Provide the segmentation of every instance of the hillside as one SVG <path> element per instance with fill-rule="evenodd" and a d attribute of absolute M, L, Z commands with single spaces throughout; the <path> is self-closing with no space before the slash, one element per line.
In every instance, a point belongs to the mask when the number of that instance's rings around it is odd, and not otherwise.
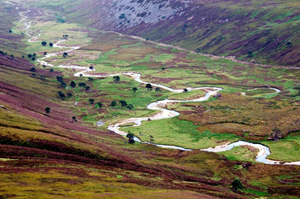
<path fill-rule="evenodd" d="M 169 1 L 165 0 L 145 1 L 140 0 L 100 1 L 89 0 L 84 2 L 78 1 L 72 5 L 65 6 L 65 4 L 59 5 L 62 15 L 67 16 L 69 20 L 78 22 L 89 25 L 104 30 L 108 30 L 120 32 L 131 35 L 135 35 L 155 41 L 171 44 L 204 53 L 226 56 L 236 56 L 237 59 L 254 62 L 281 65 L 293 65 L 298 66 L 300 62 L 299 47 L 299 28 L 298 28 L 300 16 L 299 9 L 300 5 L 298 1 L 291 0 L 287 1 L 281 0 L 276 0 L 271 2 L 254 0 L 248 1 L 222 0 L 214 0 L 210 1 L 200 0 L 195 0 L 187 1 L 179 0 Z"/>
<path fill-rule="evenodd" d="M 295 69 L 247 64 L 199 54 L 183 49 L 103 30 L 111 30 L 131 34 L 138 29 L 137 34 L 149 39 L 177 45 L 194 50 L 198 46 L 182 33 L 182 24 L 187 34 L 190 25 L 180 21 L 184 15 L 173 14 L 188 11 L 196 15 L 200 9 L 217 8 L 222 7 L 219 1 L 167 1 L 131 0 L 109 1 L 29 0 L 25 3 L 17 0 L 0 0 L 0 41 L 0 110 L 0 198 L 163 198 L 229 198 L 298 198 L 300 191 L 300 124 L 299 120 L 300 108 L 300 70 Z M 234 144 L 239 140 L 248 143 L 223 151 L 208 152 Z M 167 36 L 162 33 L 168 26 L 181 34 Z M 229 11 L 244 6 L 226 1 Z M 153 11 L 149 14 L 142 14 L 144 9 Z M 180 20 L 173 25 L 167 23 L 176 19 Z M 134 134 L 134 144 L 129 136 Z M 240 182 L 243 186 L 237 185 L 233 182 Z M 163 34 L 158 37 L 158 30 Z M 289 48 L 296 49 L 294 44 Z"/>

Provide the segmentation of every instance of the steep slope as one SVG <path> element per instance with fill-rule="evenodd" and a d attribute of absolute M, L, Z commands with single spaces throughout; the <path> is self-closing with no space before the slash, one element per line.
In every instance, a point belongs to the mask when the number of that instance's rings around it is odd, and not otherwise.
<path fill-rule="evenodd" d="M 298 36 L 300 35 L 298 26 L 300 17 L 299 9 L 300 5 L 298 1 L 288 1 L 278 0 L 270 2 L 253 0 L 249 1 L 219 0 L 208 1 L 200 0 L 182 1 L 184 0 L 159 0 L 151 1 L 141 0 L 99 1 L 89 0 L 82 3 L 78 0 L 76 4 L 68 5 L 61 4 L 63 14 L 78 22 L 91 25 L 96 28 L 107 30 L 111 30 L 128 34 L 141 36 L 152 40 L 180 46 L 194 51 L 205 53 L 209 53 L 217 55 L 235 56 L 239 59 L 255 62 L 285 65 L 299 65 L 300 60 Z"/>

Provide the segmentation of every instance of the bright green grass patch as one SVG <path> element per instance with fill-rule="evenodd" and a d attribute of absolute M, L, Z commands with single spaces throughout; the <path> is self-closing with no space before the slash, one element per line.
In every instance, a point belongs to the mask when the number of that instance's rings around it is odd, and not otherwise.
<path fill-rule="evenodd" d="M 182 120 L 178 120 L 178 117 L 169 119 L 157 120 L 149 122 L 144 122 L 141 126 L 137 127 L 133 127 L 121 128 L 121 130 L 127 132 L 129 131 L 133 133 L 138 136 L 140 131 L 145 135 L 140 138 L 144 141 L 149 141 L 149 136 L 152 135 L 154 139 L 154 143 L 179 146 L 187 148 L 196 149 L 200 149 L 204 148 L 213 147 L 219 145 L 218 141 L 231 142 L 238 140 L 238 136 L 227 134 L 217 134 L 206 131 L 201 133 L 196 130 L 196 126 L 194 126 L 192 122 Z"/>
<path fill-rule="evenodd" d="M 283 139 L 281 139 L 277 142 L 272 141 L 268 141 L 260 142 L 263 144 L 269 147 L 270 147 L 271 155 L 268 156 L 269 159 L 277 160 L 282 161 L 291 162 L 296 161 L 300 161 L 300 135 L 294 135 L 296 136 L 290 135 Z"/>
<path fill-rule="evenodd" d="M 274 93 L 275 91 L 271 89 L 257 89 L 255 90 L 250 90 L 245 92 L 247 96 L 249 96 L 262 95 L 267 94 Z"/>
<path fill-rule="evenodd" d="M 245 147 L 234 147 L 234 148 L 228 151 L 220 152 L 220 154 L 222 154 L 226 156 L 229 160 L 246 161 L 248 161 L 255 162 L 255 158 L 257 154 L 256 152 L 252 152 L 248 149 Z"/>

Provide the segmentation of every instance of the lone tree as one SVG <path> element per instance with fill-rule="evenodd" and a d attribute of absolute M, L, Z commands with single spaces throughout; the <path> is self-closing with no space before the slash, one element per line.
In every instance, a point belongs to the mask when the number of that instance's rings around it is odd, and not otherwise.
<path fill-rule="evenodd" d="M 28 54 L 27 56 L 30 60 L 32 58 L 32 54 Z"/>
<path fill-rule="evenodd" d="M 53 47 L 53 43 L 49 43 L 49 46 L 52 47 Z"/>
<path fill-rule="evenodd" d="M 74 88 L 76 87 L 76 83 L 73 81 L 71 81 L 70 85 L 73 89 Z"/>
<path fill-rule="evenodd" d="M 59 98 L 62 100 L 64 100 L 66 97 L 64 93 L 60 91 L 58 91 Z"/>
<path fill-rule="evenodd" d="M 184 92 L 188 92 L 188 89 L 185 88 L 183 91 Z"/>
<path fill-rule="evenodd" d="M 83 88 L 86 87 L 86 83 L 82 82 L 81 81 L 78 85 L 78 86 Z"/>
<path fill-rule="evenodd" d="M 113 76 L 114 82 L 117 83 L 120 81 L 120 77 L 118 76 Z"/>
<path fill-rule="evenodd" d="M 12 33 L 12 30 L 10 28 L 9 33 Z"/>
<path fill-rule="evenodd" d="M 33 67 L 29 70 L 32 72 L 36 72 L 36 68 L 34 67 Z"/>
<path fill-rule="evenodd" d="M 234 191 L 235 192 L 237 192 L 237 189 L 242 189 L 243 187 L 243 186 L 239 179 L 235 179 L 232 183 L 233 184 L 231 184 Z"/>
<path fill-rule="evenodd" d="M 72 122 L 77 122 L 77 120 L 75 116 L 72 117 Z"/>
<path fill-rule="evenodd" d="M 45 109 L 46 115 L 51 112 L 51 111 L 50 107 L 46 107 Z"/>
<path fill-rule="evenodd" d="M 280 129 L 276 128 L 275 127 L 272 131 L 271 136 L 274 141 L 278 141 L 281 137 L 282 139 L 282 133 Z"/>
<path fill-rule="evenodd" d="M 64 52 L 62 56 L 65 58 L 66 57 L 68 57 L 68 53 L 66 52 Z"/>
<path fill-rule="evenodd" d="M 47 42 L 43 41 L 41 42 L 42 46 L 46 46 L 47 44 Z"/>
<path fill-rule="evenodd" d="M 90 104 L 94 104 L 94 99 L 89 99 Z"/>
<path fill-rule="evenodd" d="M 248 51 L 248 57 L 251 58 L 254 56 L 252 51 Z"/>
<path fill-rule="evenodd" d="M 47 66 L 45 65 L 41 66 L 44 68 Z"/>
<path fill-rule="evenodd" d="M 156 87 L 155 90 L 157 92 L 161 92 L 161 91 L 160 87 Z"/>
<path fill-rule="evenodd" d="M 53 72 L 54 72 L 54 70 L 52 68 L 48 71 Z"/>
<path fill-rule="evenodd" d="M 138 89 L 135 87 L 131 89 L 133 90 L 134 94 Z"/>
<path fill-rule="evenodd" d="M 97 102 L 97 104 L 99 108 L 100 109 L 101 109 L 103 105 L 102 106 L 102 102 Z"/>
<path fill-rule="evenodd" d="M 134 138 L 135 137 L 134 134 L 129 131 L 129 132 L 126 136 L 128 139 L 128 143 L 130 144 L 134 144 L 135 143 Z"/>
<path fill-rule="evenodd" d="M 44 56 L 48 55 L 47 54 L 47 52 L 44 52 Z"/>
<path fill-rule="evenodd" d="M 127 107 L 130 111 L 131 113 L 131 110 L 135 107 L 131 104 L 130 104 L 128 105 L 127 105 L 126 109 Z"/>
<path fill-rule="evenodd" d="M 90 86 L 86 86 L 85 89 L 87 91 L 89 91 L 90 90 Z"/>
<path fill-rule="evenodd" d="M 34 62 L 36 59 L 36 57 L 32 57 L 31 60 Z"/>
<path fill-rule="evenodd" d="M 92 70 L 95 68 L 92 66 L 90 66 L 89 69 Z"/>
<path fill-rule="evenodd" d="M 152 89 L 153 89 L 151 84 L 149 83 L 145 85 L 147 86 L 146 87 L 149 92 L 149 90 L 152 91 Z"/>
<path fill-rule="evenodd" d="M 120 103 L 122 107 L 127 107 L 127 102 L 123 100 L 120 100 L 119 103 Z"/>
<path fill-rule="evenodd" d="M 117 103 L 114 99 L 111 103 L 111 106 L 114 107 L 118 104 Z"/>

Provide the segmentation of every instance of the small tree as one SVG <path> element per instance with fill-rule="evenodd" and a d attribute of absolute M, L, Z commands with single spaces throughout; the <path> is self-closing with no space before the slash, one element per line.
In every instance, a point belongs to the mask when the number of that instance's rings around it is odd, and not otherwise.
<path fill-rule="evenodd" d="M 81 77 L 84 75 L 82 74 L 78 75 Z"/>
<path fill-rule="evenodd" d="M 254 56 L 252 51 L 248 51 L 248 57 L 251 58 Z"/>
<path fill-rule="evenodd" d="M 82 82 L 81 81 L 78 85 L 78 86 L 83 88 L 86 87 L 86 83 Z"/>
<path fill-rule="evenodd" d="M 73 89 L 74 88 L 76 87 L 76 83 L 73 81 L 71 81 L 70 85 Z"/>
<path fill-rule="evenodd" d="M 239 179 L 235 179 L 232 183 L 233 184 L 231 184 L 234 191 L 235 191 L 236 193 L 237 189 L 242 189 L 243 187 L 243 186 Z"/>
<path fill-rule="evenodd" d="M 134 94 L 138 89 L 135 87 L 131 89 L 133 90 Z"/>
<path fill-rule="evenodd" d="M 118 76 L 113 76 L 114 82 L 117 83 L 120 81 L 120 77 Z"/>
<path fill-rule="evenodd" d="M 55 71 L 51 68 L 50 71 L 51 73 Z"/>
<path fill-rule="evenodd" d="M 127 107 L 130 111 L 131 113 L 131 111 L 134 107 L 132 104 L 128 104 L 130 105 L 127 105 Z"/>
<path fill-rule="evenodd" d="M 52 47 L 53 47 L 53 43 L 49 43 L 49 46 Z"/>
<path fill-rule="evenodd" d="M 14 56 L 15 55 L 11 54 L 11 58 L 14 58 Z"/>
<path fill-rule="evenodd" d="M 51 111 L 50 107 L 46 107 L 45 109 L 46 115 L 51 112 Z"/>
<path fill-rule="evenodd" d="M 44 56 L 48 55 L 47 54 L 47 52 L 44 52 Z"/>
<path fill-rule="evenodd" d="M 68 98 L 71 98 L 73 96 L 72 93 L 68 92 L 67 95 Z"/>
<path fill-rule="evenodd" d="M 90 104 L 94 104 L 94 99 L 89 99 Z"/>
<path fill-rule="evenodd" d="M 93 81 L 94 79 L 90 77 L 88 77 L 88 81 Z"/>
<path fill-rule="evenodd" d="M 114 99 L 111 103 L 111 106 L 114 107 L 118 104 L 117 103 Z"/>
<path fill-rule="evenodd" d="M 120 103 L 122 107 L 127 107 L 127 102 L 123 100 L 120 100 L 119 103 Z"/>
<path fill-rule="evenodd" d="M 34 62 L 36 59 L 36 57 L 32 57 L 31 60 Z"/>
<path fill-rule="evenodd" d="M 155 90 L 157 92 L 161 92 L 161 91 L 160 87 L 156 87 Z"/>
<path fill-rule="evenodd" d="M 57 81 L 60 82 L 64 82 L 63 76 L 56 76 Z"/>
<path fill-rule="evenodd" d="M 129 132 L 126 136 L 128 139 L 128 143 L 130 144 L 134 144 L 135 143 L 134 138 L 135 137 L 134 134 L 129 131 Z"/>
<path fill-rule="evenodd" d="M 46 68 L 46 65 L 41 66 L 44 68 Z"/>
<path fill-rule="evenodd" d="M 46 46 L 47 44 L 47 42 L 43 41 L 42 40 L 42 44 L 41 42 L 42 46 Z"/>
<path fill-rule="evenodd" d="M 149 83 L 145 85 L 147 86 L 146 87 L 148 91 L 150 90 L 151 91 L 153 89 L 151 84 Z"/>
<path fill-rule="evenodd" d="M 12 30 L 10 28 L 9 33 L 12 33 Z"/>
<path fill-rule="evenodd" d="M 183 91 L 184 92 L 188 92 L 188 89 L 185 88 Z"/>
<path fill-rule="evenodd" d="M 75 116 L 72 117 L 72 122 L 77 122 L 77 120 Z"/>
<path fill-rule="evenodd" d="M 62 56 L 65 58 L 66 57 L 68 57 L 68 53 L 66 52 L 64 52 Z"/>
<path fill-rule="evenodd" d="M 64 93 L 60 91 L 58 91 L 58 95 L 61 100 L 64 100 L 66 97 Z"/>
<path fill-rule="evenodd" d="M 27 56 L 30 60 L 32 58 L 32 54 L 28 54 Z"/>
<path fill-rule="evenodd" d="M 102 102 L 97 102 L 97 104 L 99 108 L 100 109 L 101 109 L 103 105 L 102 106 Z"/>
<path fill-rule="evenodd" d="M 89 91 L 90 90 L 90 86 L 86 86 L 85 89 L 87 91 Z"/>
<path fill-rule="evenodd" d="M 33 67 L 29 70 L 32 72 L 36 72 L 36 68 L 34 67 Z"/>
<path fill-rule="evenodd" d="M 161 68 L 163 72 L 165 69 L 163 66 L 162 68 Z"/>
<path fill-rule="evenodd" d="M 95 68 L 92 66 L 90 66 L 89 69 L 92 70 Z"/>

